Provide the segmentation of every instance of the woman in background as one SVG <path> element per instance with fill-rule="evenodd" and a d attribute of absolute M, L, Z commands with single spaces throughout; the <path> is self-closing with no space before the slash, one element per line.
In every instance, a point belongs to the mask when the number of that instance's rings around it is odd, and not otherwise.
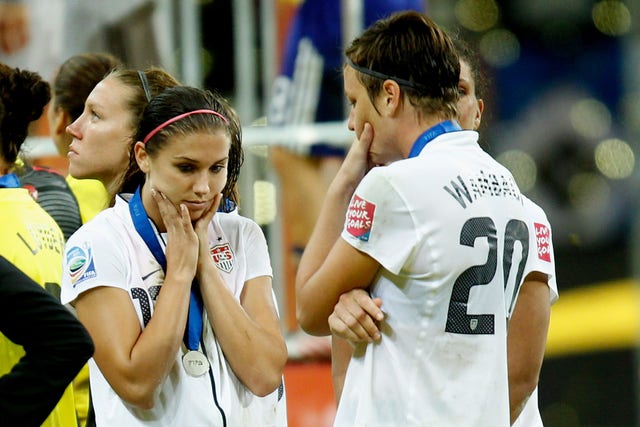
<path fill-rule="evenodd" d="M 0 207 L 3 219 L 0 229 L 0 254 L 25 273 L 33 280 L 55 295 L 59 295 L 62 272 L 62 255 L 64 240 L 62 232 L 53 218 L 45 212 L 31 196 L 28 190 L 23 188 L 15 172 L 17 156 L 27 136 L 29 124 L 40 117 L 50 98 L 49 84 L 36 73 L 15 69 L 0 63 L 0 110 L 2 114 L 0 125 Z M 69 384 L 60 400 L 43 425 L 49 427 L 72 427 L 77 425 L 72 388 Z M 4 336 L 0 336 L 0 375 L 8 374 L 25 353 L 24 348 Z"/>
<path fill-rule="evenodd" d="M 122 67 L 121 62 L 112 55 L 104 53 L 86 53 L 73 56 L 67 59 L 58 69 L 52 85 L 52 97 L 48 110 L 48 118 L 50 133 L 58 152 L 62 156 L 67 157 L 72 137 L 66 132 L 66 128 L 82 114 L 86 99 L 97 84 L 111 72 Z M 80 210 L 82 223 L 86 222 L 109 205 L 109 196 L 101 182 L 89 179 L 77 179 L 68 174 L 67 182 L 77 200 Z"/>

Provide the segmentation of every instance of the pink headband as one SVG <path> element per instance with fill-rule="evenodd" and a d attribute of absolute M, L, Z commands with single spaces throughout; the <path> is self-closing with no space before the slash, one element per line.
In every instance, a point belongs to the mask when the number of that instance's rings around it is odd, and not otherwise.
<path fill-rule="evenodd" d="M 146 136 L 142 142 L 145 144 L 156 134 L 161 130 L 167 126 L 186 117 L 196 114 L 211 114 L 215 115 L 219 117 L 228 125 L 228 119 L 221 114 L 213 110 L 205 109 L 200 109 L 181 114 L 170 119 L 161 124 L 154 129 Z"/>

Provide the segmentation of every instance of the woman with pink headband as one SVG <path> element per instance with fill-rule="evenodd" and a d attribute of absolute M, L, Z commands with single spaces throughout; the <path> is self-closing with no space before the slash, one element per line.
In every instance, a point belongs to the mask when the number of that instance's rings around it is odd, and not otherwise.
<path fill-rule="evenodd" d="M 62 300 L 72 305 L 94 340 L 96 351 L 90 362 L 90 379 L 97 426 L 286 426 L 286 410 L 282 376 L 288 353 L 280 329 L 271 280 L 272 273 L 265 238 L 257 224 L 241 215 L 217 211 L 222 200 L 234 197 L 231 193 L 242 159 L 238 118 L 224 99 L 209 92 L 187 87 L 174 87 L 153 98 L 144 110 L 132 152 L 137 164 L 128 170 L 122 189 L 131 188 L 135 193 L 119 193 L 113 206 L 79 229 L 66 244 Z"/>

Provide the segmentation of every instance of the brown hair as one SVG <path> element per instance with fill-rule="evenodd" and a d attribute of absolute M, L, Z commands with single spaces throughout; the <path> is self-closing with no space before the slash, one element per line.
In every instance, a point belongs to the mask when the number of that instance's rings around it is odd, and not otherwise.
<path fill-rule="evenodd" d="M 13 164 L 16 160 L 21 147 L 27 136 L 30 123 L 40 117 L 51 96 L 49 84 L 37 73 L 10 67 L 4 64 L 0 64 L 0 110 L 4 113 L 0 119 L 0 131 L 1 153 L 2 157 L 7 164 Z"/>
<path fill-rule="evenodd" d="M 109 54 L 103 53 L 83 53 L 68 58 L 59 68 L 53 84 L 53 108 L 60 108 L 69 113 L 71 121 L 75 121 L 82 113 L 84 108 L 84 104 L 91 91 L 106 75 L 122 66 L 121 62 L 115 57 Z"/>
<path fill-rule="evenodd" d="M 130 155 L 126 173 L 123 178 L 123 183 L 119 186 L 122 191 L 129 192 L 136 190 L 127 184 L 133 180 L 129 173 L 134 173 L 137 168 L 137 164 L 133 148 L 136 141 L 135 137 L 146 106 L 148 105 L 149 101 L 146 90 L 147 89 L 151 98 L 155 97 L 168 88 L 174 87 L 180 84 L 172 75 L 160 68 L 152 67 L 145 70 L 142 77 L 139 71 L 131 69 L 116 70 L 109 74 L 106 78 L 115 79 L 131 89 L 131 96 L 123 102 L 130 114 L 131 144 L 129 148 Z M 142 78 L 146 78 L 144 84 Z"/>
<path fill-rule="evenodd" d="M 358 78 L 365 88 L 372 102 L 381 90 L 384 80 L 389 79 L 397 81 L 411 104 L 422 114 L 429 115 L 437 114 L 447 118 L 457 117 L 458 85 L 460 71 L 459 60 L 455 47 L 449 36 L 424 14 L 413 11 L 403 11 L 377 21 L 356 38 L 346 50 L 347 63 L 351 63 L 357 71 Z"/>
<path fill-rule="evenodd" d="M 223 190 L 224 201 L 221 206 L 223 210 L 229 211 L 233 206 L 238 204 L 238 195 L 236 191 L 236 185 L 243 160 L 243 153 L 241 143 L 241 128 L 238 116 L 226 99 L 215 93 L 208 91 L 186 86 L 179 86 L 173 88 L 169 88 L 151 100 L 145 109 L 139 125 L 136 140 L 141 142 L 153 130 L 167 121 L 183 114 L 198 110 L 211 110 L 219 113 L 222 117 L 212 114 L 195 114 L 187 116 L 164 127 L 150 138 L 146 144 L 146 151 L 150 157 L 154 157 L 160 152 L 170 138 L 175 135 L 185 135 L 197 132 L 212 132 L 222 128 L 230 139 L 229 161 L 227 167 L 227 182 Z M 144 183 L 144 176 L 136 163 L 129 166 L 121 192 L 132 192 Z M 233 202 L 230 206 L 228 201 Z"/>

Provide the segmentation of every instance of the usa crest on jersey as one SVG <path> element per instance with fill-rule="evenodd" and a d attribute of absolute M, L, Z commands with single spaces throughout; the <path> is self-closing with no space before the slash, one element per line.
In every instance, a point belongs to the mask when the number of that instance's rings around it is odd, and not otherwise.
<path fill-rule="evenodd" d="M 234 256 L 229 244 L 227 243 L 221 245 L 216 245 L 210 249 L 210 253 L 218 269 L 219 269 L 227 273 L 231 272 L 233 268 L 233 264 Z"/>

